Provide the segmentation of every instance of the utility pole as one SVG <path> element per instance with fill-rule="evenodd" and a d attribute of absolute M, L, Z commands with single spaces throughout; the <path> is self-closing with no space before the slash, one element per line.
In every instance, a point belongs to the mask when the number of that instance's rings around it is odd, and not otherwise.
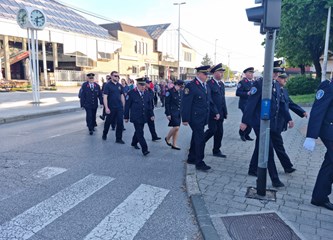
<path fill-rule="evenodd" d="M 214 65 L 216 65 L 216 57 L 217 51 L 216 53 L 217 44 L 217 40 L 219 39 L 215 39 L 215 45 L 214 58 Z"/>
<path fill-rule="evenodd" d="M 186 4 L 186 2 L 182 2 L 180 3 L 173 3 L 173 5 L 177 5 L 179 6 L 178 21 L 178 79 L 180 79 L 180 48 L 181 50 L 180 41 L 180 6 L 184 4 Z"/>
<path fill-rule="evenodd" d="M 227 78 L 228 82 L 230 78 L 230 69 L 231 71 L 230 66 L 230 53 L 228 53 L 228 74 Z"/>
<path fill-rule="evenodd" d="M 322 68 L 322 75 L 321 80 L 322 82 L 326 80 L 327 65 L 328 57 L 328 47 L 330 31 L 330 27 L 331 13 L 331 7 L 329 7 L 328 12 L 327 22 L 326 35 L 325 41 L 324 56 Z"/>

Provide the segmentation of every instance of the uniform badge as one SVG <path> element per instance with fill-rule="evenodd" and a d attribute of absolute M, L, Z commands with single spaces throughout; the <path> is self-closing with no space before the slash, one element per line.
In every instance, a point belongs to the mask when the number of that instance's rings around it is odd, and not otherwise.
<path fill-rule="evenodd" d="M 257 88 L 256 87 L 252 87 L 250 90 L 250 94 L 253 95 L 257 92 Z"/>
<path fill-rule="evenodd" d="M 189 94 L 189 89 L 187 88 L 184 89 L 184 94 Z"/>
<path fill-rule="evenodd" d="M 237 88 L 240 88 L 241 86 L 240 82 L 237 86 Z"/>
<path fill-rule="evenodd" d="M 121 87 L 119 85 L 118 89 L 121 90 Z"/>
<path fill-rule="evenodd" d="M 129 95 L 126 95 L 126 100 L 130 99 L 129 98 Z"/>
<path fill-rule="evenodd" d="M 168 90 L 166 93 L 166 97 L 167 97 L 171 94 L 170 93 Z"/>
<path fill-rule="evenodd" d="M 316 99 L 319 100 L 323 97 L 325 92 L 321 89 L 317 91 L 316 95 Z"/>

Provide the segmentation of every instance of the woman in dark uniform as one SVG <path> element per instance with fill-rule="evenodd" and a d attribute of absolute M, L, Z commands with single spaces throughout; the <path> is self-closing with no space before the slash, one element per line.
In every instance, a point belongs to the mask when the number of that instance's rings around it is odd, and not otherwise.
<path fill-rule="evenodd" d="M 180 149 L 177 145 L 177 141 L 179 129 L 181 122 L 181 102 L 183 93 L 182 89 L 184 85 L 184 81 L 182 80 L 177 80 L 175 83 L 174 87 L 173 87 L 166 92 L 165 105 L 165 113 L 169 121 L 168 127 L 172 127 L 169 132 L 167 136 L 165 139 L 167 145 L 176 150 L 180 150 Z M 172 143 L 170 143 L 171 137 L 172 139 Z"/>

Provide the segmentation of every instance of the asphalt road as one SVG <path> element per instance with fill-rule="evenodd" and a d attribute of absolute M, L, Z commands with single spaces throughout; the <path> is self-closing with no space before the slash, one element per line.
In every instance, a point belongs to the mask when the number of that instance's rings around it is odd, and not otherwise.
<path fill-rule="evenodd" d="M 129 145 L 133 132 L 132 124 L 126 124 L 123 139 L 127 144 L 115 144 L 115 131 L 110 131 L 107 141 L 101 140 L 103 122 L 99 120 L 97 130 L 93 136 L 89 135 L 85 123 L 85 115 L 83 111 L 40 118 L 0 125 L 1 138 L 0 151 L 0 239 L 38 239 L 42 240 L 53 239 L 140 239 L 169 240 L 182 239 L 200 239 L 198 228 L 186 194 L 184 182 L 184 164 L 190 131 L 188 127 L 181 127 L 179 145 L 183 149 L 179 151 L 170 149 L 163 141 L 153 143 L 147 128 L 145 134 L 151 154 L 144 157 L 140 150 L 136 150 Z M 162 109 L 155 109 L 157 134 L 163 139 L 169 129 Z"/>

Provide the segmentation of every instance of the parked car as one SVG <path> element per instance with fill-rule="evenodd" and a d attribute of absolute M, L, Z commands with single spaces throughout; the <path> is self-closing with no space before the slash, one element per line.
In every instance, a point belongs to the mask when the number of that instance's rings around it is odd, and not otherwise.
<path fill-rule="evenodd" d="M 225 81 L 224 83 L 225 87 L 230 87 L 228 88 L 234 87 L 234 84 L 230 81 Z"/>

